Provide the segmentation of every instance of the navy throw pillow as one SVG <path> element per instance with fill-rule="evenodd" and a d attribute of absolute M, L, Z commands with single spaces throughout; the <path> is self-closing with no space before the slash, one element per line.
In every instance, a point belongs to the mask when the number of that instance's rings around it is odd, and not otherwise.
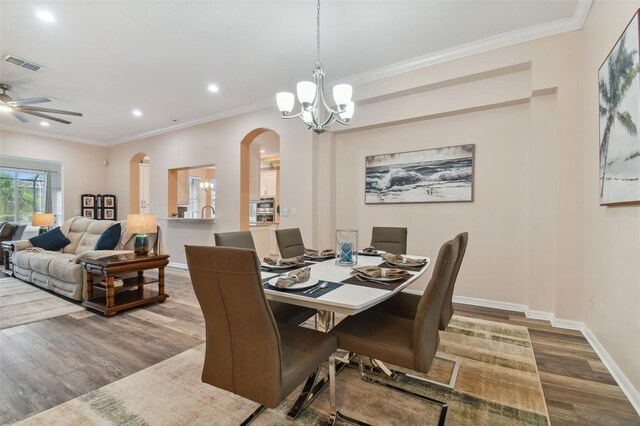
<path fill-rule="evenodd" d="M 50 251 L 58 251 L 62 249 L 66 246 L 72 242 L 64 236 L 59 227 L 57 227 L 47 232 L 31 238 L 29 240 L 34 247 L 38 247 Z"/>
<path fill-rule="evenodd" d="M 113 250 L 117 245 L 120 239 L 121 233 L 121 223 L 116 223 L 105 230 L 99 238 L 95 246 L 95 250 Z"/>

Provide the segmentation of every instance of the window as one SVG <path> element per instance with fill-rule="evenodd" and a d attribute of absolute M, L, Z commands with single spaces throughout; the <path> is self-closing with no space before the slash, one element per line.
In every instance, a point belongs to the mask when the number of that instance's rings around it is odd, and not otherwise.
<path fill-rule="evenodd" d="M 0 167 L 0 221 L 8 221 L 31 224 L 32 216 L 34 212 L 41 212 L 45 211 L 46 194 L 46 171 L 7 168 L 5 167 Z"/>

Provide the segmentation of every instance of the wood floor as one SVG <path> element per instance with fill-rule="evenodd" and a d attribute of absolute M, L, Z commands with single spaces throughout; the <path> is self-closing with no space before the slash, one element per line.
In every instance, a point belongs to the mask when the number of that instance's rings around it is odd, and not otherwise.
<path fill-rule="evenodd" d="M 150 305 L 107 318 L 87 312 L 76 313 L 7 329 L 0 330 L 0 424 L 11 424 L 127 376 L 186 350 L 204 341 L 204 322 L 186 272 L 168 268 L 166 277 L 169 299 L 163 304 Z M 640 425 L 640 418 L 586 340 L 580 332 L 553 328 L 548 322 L 528 319 L 520 313 L 456 304 L 456 314 L 526 326 L 530 332 L 552 425 Z"/>

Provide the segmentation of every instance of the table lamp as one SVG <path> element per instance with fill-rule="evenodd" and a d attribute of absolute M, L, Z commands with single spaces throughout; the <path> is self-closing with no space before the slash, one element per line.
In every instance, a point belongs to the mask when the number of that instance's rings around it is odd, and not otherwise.
<path fill-rule="evenodd" d="M 157 232 L 157 219 L 156 215 L 150 214 L 129 214 L 127 220 L 127 232 L 137 234 L 134 243 L 134 251 L 136 255 L 147 255 L 149 252 L 149 245 L 147 233 L 153 233 Z"/>
<path fill-rule="evenodd" d="M 32 219 L 32 226 L 40 226 L 39 234 L 42 234 L 48 231 L 50 227 L 55 224 L 55 219 L 53 213 L 45 213 L 39 212 L 33 214 Z"/>

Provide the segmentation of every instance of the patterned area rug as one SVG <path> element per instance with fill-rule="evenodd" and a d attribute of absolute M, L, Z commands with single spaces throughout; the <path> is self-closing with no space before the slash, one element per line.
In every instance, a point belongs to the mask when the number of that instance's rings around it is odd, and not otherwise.
<path fill-rule="evenodd" d="M 20 325 L 56 317 L 85 310 L 80 305 L 76 305 L 61 298 L 53 295 L 44 290 L 14 278 L 2 278 L 0 281 L 0 329 L 3 329 Z"/>
<path fill-rule="evenodd" d="M 549 419 L 527 328 L 474 319 L 454 317 L 448 329 L 441 336 L 440 351 L 462 362 L 454 390 L 426 383 L 413 386 L 416 391 L 450 403 L 447 425 L 548 425 Z M 20 425 L 180 425 L 238 425 L 257 407 L 256 403 L 201 382 L 200 377 L 204 354 L 203 344 L 174 357 L 97 390 L 24 420 Z M 382 425 L 437 424 L 438 407 L 362 380 L 355 368 L 345 368 L 337 376 L 338 407 L 343 413 L 369 423 Z M 297 420 L 296 424 L 317 425 L 326 423 L 329 414 L 328 389 L 325 389 Z M 254 425 L 287 425 L 286 414 L 297 394 L 298 390 L 276 409 L 266 411 L 254 421 Z M 437 359 L 428 377 L 447 382 L 452 369 L 452 362 Z"/>

